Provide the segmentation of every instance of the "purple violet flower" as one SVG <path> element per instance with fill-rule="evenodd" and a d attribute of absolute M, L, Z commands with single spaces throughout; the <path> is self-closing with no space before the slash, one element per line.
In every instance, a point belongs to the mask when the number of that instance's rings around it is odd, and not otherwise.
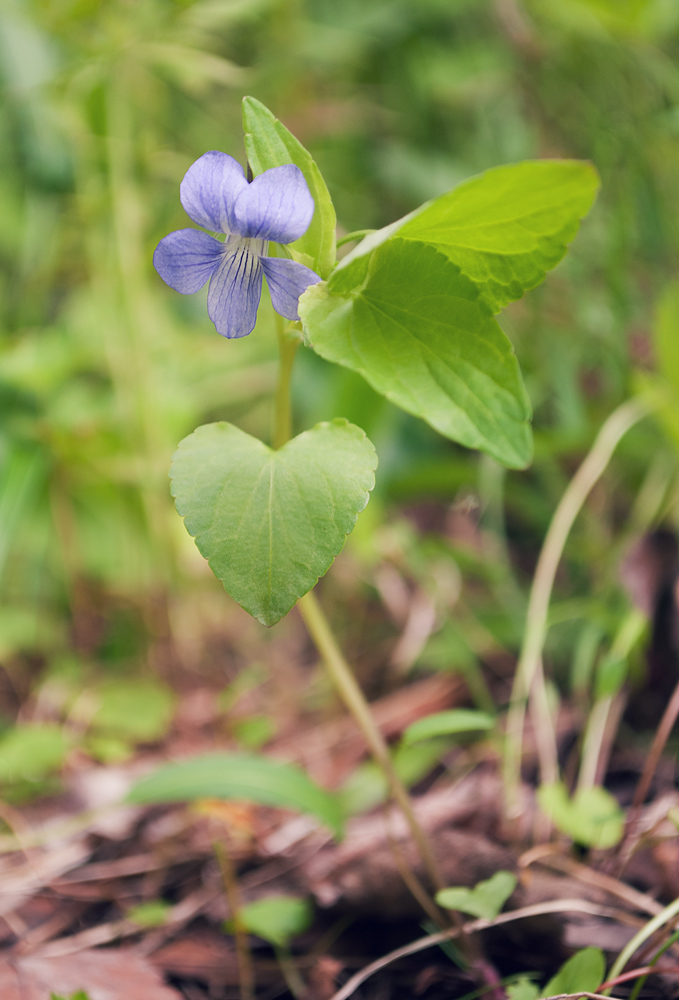
<path fill-rule="evenodd" d="M 240 164 L 229 155 L 211 150 L 202 156 L 187 170 L 180 187 L 180 200 L 190 219 L 212 232 L 225 234 L 224 243 L 199 230 L 185 229 L 173 232 L 161 240 L 154 253 L 153 266 L 168 285 L 182 294 L 193 294 L 210 281 L 207 302 L 208 315 L 221 335 L 231 339 L 246 336 L 253 330 L 261 295 L 262 273 L 266 276 L 273 307 L 281 315 L 291 320 L 299 320 L 297 309 L 299 297 L 308 286 L 322 280 L 312 269 L 292 260 L 267 256 L 268 241 L 286 245 L 296 240 L 307 230 L 314 212 L 314 203 L 301 170 L 293 164 L 271 168 L 248 183 Z"/>

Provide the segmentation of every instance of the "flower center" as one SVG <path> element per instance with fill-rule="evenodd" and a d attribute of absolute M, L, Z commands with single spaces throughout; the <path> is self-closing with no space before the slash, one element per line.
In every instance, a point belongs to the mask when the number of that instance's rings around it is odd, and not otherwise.
<path fill-rule="evenodd" d="M 224 252 L 230 253 L 234 253 L 240 250 L 244 251 L 256 257 L 266 256 L 268 245 L 268 241 L 259 238 L 245 237 L 233 234 L 226 234 L 224 244 Z"/>

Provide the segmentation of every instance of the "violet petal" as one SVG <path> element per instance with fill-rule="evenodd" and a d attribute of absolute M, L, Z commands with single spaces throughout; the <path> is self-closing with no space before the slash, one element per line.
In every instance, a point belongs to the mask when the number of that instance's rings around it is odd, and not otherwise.
<path fill-rule="evenodd" d="M 314 203 L 301 170 L 296 165 L 289 164 L 269 169 L 255 178 L 247 187 L 238 193 L 230 216 L 234 231 L 243 236 L 254 237 L 285 244 L 292 242 L 302 236 L 309 226 L 314 212 Z"/>
<path fill-rule="evenodd" d="M 182 294 L 190 294 L 197 291 L 205 285 L 217 268 L 224 251 L 224 244 L 205 233 L 194 229 L 183 229 L 169 234 L 160 241 L 154 253 L 153 260 L 154 267 L 163 280 L 171 287 Z"/>
<path fill-rule="evenodd" d="M 254 329 L 258 307 L 261 295 L 262 279 L 262 269 L 259 257 L 246 248 L 241 239 L 233 239 L 231 249 L 228 240 L 222 261 L 213 276 L 210 284 L 207 301 L 208 314 L 220 334 L 230 339 L 246 336 Z"/>
<path fill-rule="evenodd" d="M 298 302 L 300 295 L 311 285 L 317 283 L 322 280 L 314 271 L 300 263 L 288 259 L 269 257 L 260 259 L 261 266 L 266 276 L 273 307 L 279 314 L 291 320 L 298 320 Z"/>
<path fill-rule="evenodd" d="M 193 221 L 214 232 L 235 232 L 230 225 L 232 208 L 238 198 L 249 186 L 244 174 L 242 166 L 232 157 L 222 152 L 211 151 L 206 153 L 193 163 L 185 175 L 180 186 L 180 200 L 185 210 Z"/>

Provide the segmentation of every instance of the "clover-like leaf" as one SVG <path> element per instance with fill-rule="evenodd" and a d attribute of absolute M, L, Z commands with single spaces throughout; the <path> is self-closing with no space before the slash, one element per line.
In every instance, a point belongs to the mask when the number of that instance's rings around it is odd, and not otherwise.
<path fill-rule="evenodd" d="M 260 101 L 246 96 L 243 100 L 243 123 L 245 135 L 245 145 L 249 163 L 255 176 L 271 168 L 291 163 L 301 168 L 315 203 L 315 211 L 311 223 L 303 236 L 291 245 L 292 252 L 301 262 L 312 268 L 324 278 L 328 276 L 336 260 L 335 235 L 336 215 L 327 187 L 318 167 L 310 154 L 292 134 Z"/>
<path fill-rule="evenodd" d="M 502 870 L 495 873 L 490 879 L 482 881 L 472 888 L 461 887 L 447 888 L 439 891 L 436 896 L 436 902 L 441 906 L 448 909 L 457 910 L 488 920 L 493 920 L 497 917 L 505 903 L 516 887 L 518 878 L 511 872 Z"/>
<path fill-rule="evenodd" d="M 596 169 L 587 162 L 563 160 L 540 160 L 497 167 L 467 181 L 433 201 L 397 230 L 399 238 L 427 242 L 446 254 L 479 288 L 483 298 L 494 313 L 541 282 L 548 271 L 560 261 L 577 232 L 580 220 L 587 214 L 597 193 L 599 181 Z"/>
<path fill-rule="evenodd" d="M 423 243 L 393 238 L 380 245 L 370 257 L 356 260 L 356 270 L 336 269 L 328 283 L 310 287 L 300 299 L 299 309 L 307 339 L 315 351 L 323 357 L 359 372 L 376 390 L 407 411 L 422 418 L 442 434 L 466 446 L 481 449 L 509 467 L 524 468 L 531 459 L 530 408 L 512 346 L 482 301 L 475 285 L 445 255 Z"/>
<path fill-rule="evenodd" d="M 563 783 L 559 782 L 551 785 L 544 785 L 538 790 L 537 797 L 539 806 L 560 831 L 577 843 L 602 849 L 614 846 L 620 841 L 624 831 L 624 814 L 614 796 L 601 786 L 579 789 L 571 799 Z"/>
<path fill-rule="evenodd" d="M 170 476 L 177 509 L 200 550 L 229 594 L 249 613 L 267 626 L 281 619 L 329 568 L 366 504 L 373 486 L 377 457 L 373 446 L 362 430 L 342 419 L 320 424 L 275 450 L 226 422 L 204 425 L 183 440 L 174 456 Z"/>

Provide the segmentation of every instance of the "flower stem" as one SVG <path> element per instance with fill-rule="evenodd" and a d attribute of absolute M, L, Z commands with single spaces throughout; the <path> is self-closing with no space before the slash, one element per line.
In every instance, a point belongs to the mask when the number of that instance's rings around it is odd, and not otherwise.
<path fill-rule="evenodd" d="M 279 449 L 292 437 L 292 421 L 290 387 L 293 364 L 300 341 L 299 335 L 291 328 L 291 324 L 286 325 L 284 320 L 279 314 L 274 313 L 275 317 L 280 359 L 279 375 L 275 397 L 272 442 L 273 449 Z"/>
<path fill-rule="evenodd" d="M 313 593 L 309 592 L 298 601 L 298 608 L 310 635 L 325 663 L 334 685 L 364 736 L 371 752 L 384 774 L 393 797 L 401 808 L 432 884 L 437 890 L 444 887 L 430 843 L 415 816 L 408 792 L 396 772 L 386 743 L 372 716 L 369 705 L 340 649 L 327 620 Z M 280 356 L 279 380 L 277 385 L 274 417 L 273 446 L 279 449 L 291 436 L 290 384 L 292 368 L 299 339 L 295 332 L 285 327 L 284 321 L 276 313 L 276 319 Z"/>
<path fill-rule="evenodd" d="M 386 743 L 372 716 L 369 706 L 348 664 L 343 656 L 322 610 L 313 593 L 309 592 L 298 601 L 298 607 L 309 633 L 322 656 L 335 687 L 363 734 L 371 752 L 386 777 L 392 794 L 402 811 L 430 879 L 437 890 L 444 887 L 432 849 L 424 832 L 417 821 L 408 792 L 396 772 Z"/>

